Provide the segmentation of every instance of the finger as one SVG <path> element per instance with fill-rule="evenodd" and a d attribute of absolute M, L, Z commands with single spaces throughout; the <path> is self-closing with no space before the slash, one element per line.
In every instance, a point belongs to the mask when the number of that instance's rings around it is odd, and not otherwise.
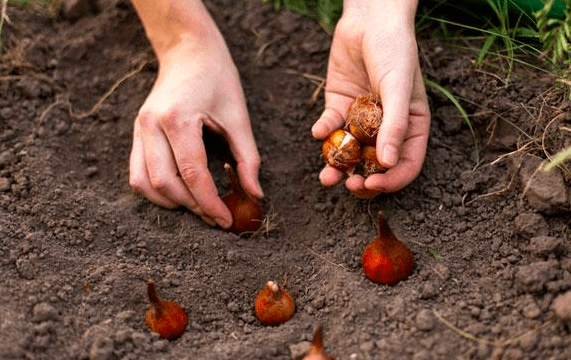
<path fill-rule="evenodd" d="M 366 179 L 362 176 L 357 174 L 353 174 L 346 180 L 345 184 L 348 190 L 350 190 L 356 197 L 364 199 L 373 197 L 379 193 L 378 191 L 373 191 L 365 188 L 364 183 Z"/>
<path fill-rule="evenodd" d="M 226 115 L 229 118 L 238 116 L 238 121 L 228 122 L 231 124 L 237 124 L 241 126 L 230 126 L 227 132 L 227 140 L 231 151 L 237 162 L 237 171 L 240 184 L 245 191 L 255 200 L 261 200 L 264 196 L 262 188 L 259 182 L 259 171 L 261 163 L 260 157 L 256 145 L 255 139 L 253 135 L 247 111 L 244 107 L 237 111 L 233 111 Z"/>
<path fill-rule="evenodd" d="M 312 136 L 317 139 L 324 139 L 328 134 L 344 125 L 348 109 L 354 98 L 350 96 L 343 95 L 332 91 L 327 91 L 325 98 L 325 109 L 320 117 L 312 127 Z"/>
<path fill-rule="evenodd" d="M 426 140 L 425 136 L 420 135 L 407 139 L 403 147 L 403 155 L 396 166 L 389 169 L 385 174 L 375 174 L 370 176 L 365 180 L 364 187 L 370 190 L 380 192 L 394 192 L 403 188 L 409 184 L 417 177 L 420 172 L 425 154 Z"/>
<path fill-rule="evenodd" d="M 142 144 L 147 174 L 152 192 L 158 194 L 176 204 L 185 206 L 199 216 L 204 217 L 204 213 L 182 180 L 178 175 L 178 172 L 171 148 L 162 130 L 158 127 L 156 118 L 142 113 L 137 119 L 140 124 Z"/>
<path fill-rule="evenodd" d="M 378 93 L 380 94 L 383 108 L 383 117 L 379 132 L 377 139 L 377 155 L 381 164 L 382 165 L 389 168 L 395 166 L 398 162 L 402 144 L 408 128 L 410 107 L 415 68 L 405 63 L 402 66 L 396 67 L 386 74 L 379 86 Z"/>
<path fill-rule="evenodd" d="M 133 142 L 130 158 L 130 170 L 129 183 L 131 187 L 152 202 L 167 208 L 176 208 L 180 205 L 157 192 L 152 187 L 149 178 L 146 165 L 142 141 L 138 124 L 137 122 L 135 126 Z"/>
<path fill-rule="evenodd" d="M 322 185 L 328 187 L 334 186 L 342 180 L 344 176 L 344 173 L 334 168 L 329 165 L 326 165 L 322 171 L 320 173 L 319 178 Z"/>
<path fill-rule="evenodd" d="M 207 161 L 206 152 L 202 138 L 202 120 L 198 116 L 188 119 L 166 119 L 163 123 L 163 128 L 170 143 L 176 164 L 183 181 L 186 186 L 204 215 L 212 219 L 220 226 L 224 228 L 230 227 L 232 223 L 232 216 L 230 212 L 219 196 L 215 184 L 207 167 Z"/>

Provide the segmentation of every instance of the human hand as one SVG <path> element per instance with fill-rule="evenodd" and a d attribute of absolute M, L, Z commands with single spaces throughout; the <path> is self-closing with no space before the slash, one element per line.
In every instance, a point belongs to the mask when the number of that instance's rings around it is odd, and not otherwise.
<path fill-rule="evenodd" d="M 232 224 L 232 216 L 218 194 L 215 184 L 207 167 L 207 156 L 202 137 L 202 127 L 206 126 L 225 137 L 237 162 L 237 173 L 244 191 L 257 200 L 264 196 L 258 180 L 260 160 L 251 128 L 244 96 L 237 71 L 222 37 L 217 35 L 213 38 L 199 38 L 181 43 L 159 54 L 159 73 L 151 92 L 141 108 L 135 121 L 133 144 L 130 159 L 130 186 L 152 201 L 167 208 L 186 207 L 212 225 L 217 224 L 225 229 Z"/>
<path fill-rule="evenodd" d="M 383 192 L 392 192 L 402 189 L 418 176 L 425 156 L 430 122 L 430 113 L 419 63 L 414 29 L 415 1 L 405 4 L 393 1 L 379 1 L 345 0 L 343 14 L 336 27 L 331 48 L 326 83 L 325 110 L 312 128 L 313 137 L 323 139 L 334 130 L 343 126 L 351 102 L 358 96 L 372 91 L 381 96 L 383 116 L 376 143 L 378 161 L 390 170 L 383 174 L 375 174 L 366 178 L 357 174 L 350 174 L 344 185 L 358 197 L 369 198 Z M 343 179 L 345 174 L 327 164 L 320 174 L 320 181 L 325 186 L 333 186 Z"/>

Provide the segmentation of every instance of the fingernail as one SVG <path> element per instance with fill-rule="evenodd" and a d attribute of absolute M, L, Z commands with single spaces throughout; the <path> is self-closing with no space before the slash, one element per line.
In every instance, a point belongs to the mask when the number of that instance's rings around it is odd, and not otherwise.
<path fill-rule="evenodd" d="M 204 216 L 201 216 L 202 220 L 208 224 L 209 225 L 213 227 L 216 226 L 216 222 L 212 220 L 211 219 Z"/>
<path fill-rule="evenodd" d="M 215 218 L 216 223 L 221 227 L 225 229 L 229 229 L 232 224 L 232 219 L 228 220 L 229 219 L 219 218 Z"/>
<path fill-rule="evenodd" d="M 398 160 L 398 153 L 396 147 L 395 147 L 391 145 L 385 145 L 382 150 L 381 157 L 380 161 L 382 165 L 387 167 L 391 167 L 395 166 Z"/>

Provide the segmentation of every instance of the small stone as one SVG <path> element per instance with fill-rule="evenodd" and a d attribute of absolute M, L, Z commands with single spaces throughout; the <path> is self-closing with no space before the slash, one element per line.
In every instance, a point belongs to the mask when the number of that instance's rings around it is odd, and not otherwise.
<path fill-rule="evenodd" d="M 522 315 L 527 318 L 530 319 L 534 319 L 538 318 L 541 314 L 542 313 L 540 308 L 539 307 L 535 302 L 536 301 L 533 301 L 523 307 L 522 311 Z"/>
<path fill-rule="evenodd" d="M 565 248 L 565 243 L 563 239 L 555 237 L 547 236 L 536 236 L 531 239 L 528 247 L 529 251 L 538 256 L 546 256 L 550 254 L 559 254 L 564 252 Z"/>
<path fill-rule="evenodd" d="M 554 300 L 552 304 L 552 308 L 557 317 L 563 321 L 571 324 L 571 291 L 569 291 L 564 294 L 558 296 Z"/>
<path fill-rule="evenodd" d="M 366 352 L 366 353 L 370 352 L 374 349 L 375 343 L 372 341 L 368 341 L 361 343 L 359 347 L 361 351 Z"/>
<path fill-rule="evenodd" d="M 90 177 L 92 177 L 96 175 L 99 171 L 98 167 L 96 166 L 88 166 L 84 171 L 85 176 Z"/>
<path fill-rule="evenodd" d="M 537 345 L 538 341 L 538 336 L 537 332 L 533 331 L 525 334 L 520 337 L 518 342 L 522 350 L 529 352 L 535 349 Z"/>
<path fill-rule="evenodd" d="M 297 344 L 293 344 L 289 346 L 290 353 L 292 359 L 299 359 L 309 351 L 311 347 L 311 343 L 307 341 L 304 341 Z"/>
<path fill-rule="evenodd" d="M 518 267 L 515 280 L 517 286 L 522 290 L 528 292 L 539 292 L 544 289 L 548 281 L 554 278 L 557 274 L 557 269 L 558 263 L 550 261 L 541 261 Z"/>
<path fill-rule="evenodd" d="M 58 320 L 58 313 L 56 309 L 51 305 L 47 303 L 43 302 L 38 304 L 34 306 L 33 311 L 33 322 L 40 322 L 52 320 Z"/>
<path fill-rule="evenodd" d="M 93 342 L 91 348 L 89 352 L 89 360 L 107 360 L 111 358 L 114 350 L 113 341 L 109 338 L 105 336 L 97 336 Z"/>
<path fill-rule="evenodd" d="M 2 192 L 9 191 L 11 188 L 11 182 L 9 178 L 4 177 L 0 177 L 0 192 Z"/>
<path fill-rule="evenodd" d="M 14 156 L 11 150 L 7 150 L 1 153 L 0 154 L 0 168 L 4 167 L 12 162 Z"/>
<path fill-rule="evenodd" d="M 505 351 L 501 359 L 504 360 L 519 360 L 524 358 L 524 354 L 522 350 L 520 349 L 514 348 L 510 348 Z"/>
<path fill-rule="evenodd" d="M 558 168 L 554 169 L 548 172 L 538 170 L 542 164 L 543 160 L 539 157 L 529 154 L 525 154 L 520 157 L 516 157 L 512 158 L 512 168 L 519 168 L 519 182 L 525 197 L 533 208 L 540 212 L 548 214 L 554 214 L 565 210 L 569 205 L 569 196 L 562 173 Z"/>
<path fill-rule="evenodd" d="M 524 213 L 517 216 L 514 220 L 514 224 L 516 228 L 517 233 L 525 238 L 531 238 L 535 236 L 549 235 L 549 228 L 547 223 L 541 214 L 535 213 Z"/>
<path fill-rule="evenodd" d="M 434 317 L 431 311 L 427 309 L 423 309 L 417 313 L 415 321 L 417 328 L 423 331 L 429 331 L 433 329 L 434 327 Z"/>
<path fill-rule="evenodd" d="M 61 6 L 61 10 L 63 15 L 67 20 L 74 21 L 87 16 L 92 13 L 95 9 L 96 4 L 94 0 L 64 0 Z"/>

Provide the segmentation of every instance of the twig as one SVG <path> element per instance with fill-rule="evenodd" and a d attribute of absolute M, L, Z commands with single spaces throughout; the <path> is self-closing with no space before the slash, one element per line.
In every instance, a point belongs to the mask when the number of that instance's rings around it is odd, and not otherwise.
<path fill-rule="evenodd" d="M 311 99 L 309 105 L 311 109 L 315 104 L 316 103 L 319 96 L 319 95 L 324 88 L 326 82 L 324 78 L 318 85 L 311 97 Z"/>
<path fill-rule="evenodd" d="M 483 198 L 489 197 L 491 196 L 500 195 L 507 191 L 511 189 L 513 184 L 522 165 L 523 161 L 524 160 L 520 161 L 520 162 L 509 183 L 505 188 L 489 193 L 479 195 L 473 199 L 465 203 L 464 202 L 465 198 L 467 194 L 463 197 L 462 201 L 462 205 L 465 207 L 468 206 L 474 202 Z"/>
<path fill-rule="evenodd" d="M 122 77 L 115 82 L 107 91 L 93 106 L 89 111 L 80 113 L 76 113 L 70 108 L 70 115 L 77 119 L 82 119 L 93 115 L 99 108 L 103 103 L 123 82 L 133 76 L 139 73 L 148 63 L 148 61 L 142 61 L 136 68 L 127 73 Z"/>
<path fill-rule="evenodd" d="M 433 313 L 436 318 L 450 329 L 466 339 L 477 342 L 483 344 L 490 345 L 498 347 L 503 347 L 513 342 L 518 340 L 527 335 L 537 331 L 545 327 L 551 323 L 551 321 L 548 321 L 538 327 L 533 329 L 527 330 L 511 338 L 506 339 L 502 340 L 491 340 L 484 338 L 480 338 L 457 327 L 437 312 L 436 309 L 432 309 Z"/>
<path fill-rule="evenodd" d="M 343 265 L 341 264 L 338 264 L 329 259 L 323 255 L 316 252 L 316 251 L 309 247 L 305 245 L 301 245 L 312 254 L 317 257 L 318 257 L 324 261 L 332 265 L 340 268 L 347 271 L 349 270 Z"/>

